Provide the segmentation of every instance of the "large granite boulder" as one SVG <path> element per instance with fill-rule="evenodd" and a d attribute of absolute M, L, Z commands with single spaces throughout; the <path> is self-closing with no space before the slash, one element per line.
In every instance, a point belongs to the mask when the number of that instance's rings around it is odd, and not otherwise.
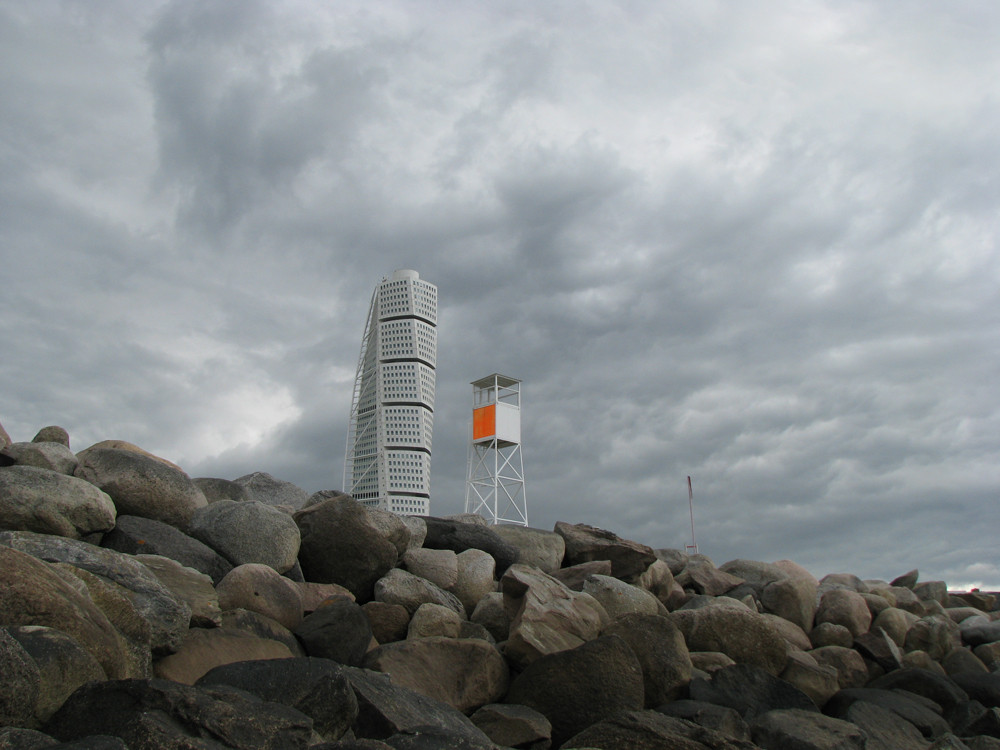
<path fill-rule="evenodd" d="M 235 484 L 242 486 L 246 491 L 248 499 L 256 501 L 272 506 L 283 506 L 293 510 L 298 510 L 302 508 L 310 497 L 309 493 L 290 482 L 278 479 L 265 472 L 254 472 L 233 480 Z"/>
<path fill-rule="evenodd" d="M 257 612 L 273 619 L 289 629 L 294 629 L 302 621 L 303 613 L 301 596 L 295 583 L 280 575 L 271 566 L 250 563 L 236 567 L 219 582 L 216 589 L 221 610 L 244 609 Z"/>
<path fill-rule="evenodd" d="M 39 668 L 30 654 L 6 629 L 0 628 L 0 695 L 0 727 L 7 726 L 32 727 L 36 722 L 36 706 L 41 688 L 41 678 Z M 104 676 L 101 671 L 100 679 Z"/>
<path fill-rule="evenodd" d="M 176 648 L 188 627 L 191 615 L 190 608 L 159 581 L 156 575 L 134 557 L 72 539 L 24 532 L 0 532 L 0 545 L 17 549 L 49 562 L 63 562 L 111 582 L 125 589 L 136 609 L 150 624 L 151 644 L 154 653 L 170 653 Z"/>
<path fill-rule="evenodd" d="M 517 549 L 517 562 L 539 568 L 545 573 L 552 574 L 561 568 L 566 547 L 564 538 L 558 533 L 518 525 L 500 524 L 493 527 L 494 532 L 503 540 Z"/>
<path fill-rule="evenodd" d="M 191 612 L 190 627 L 218 627 L 221 623 L 221 611 L 218 595 L 210 577 L 194 569 L 186 567 L 171 558 L 155 555 L 137 555 L 136 559 L 149 569 L 156 577 L 173 595 L 176 599 L 187 605 Z"/>
<path fill-rule="evenodd" d="M 192 685 L 211 669 L 228 664 L 250 660 L 281 659 L 291 658 L 293 654 L 286 645 L 275 640 L 260 638 L 240 630 L 229 628 L 206 629 L 202 628 L 191 628 L 175 653 L 160 659 L 153 664 L 155 677 L 183 684 Z"/>
<path fill-rule="evenodd" d="M 396 566 L 398 555 L 396 546 L 371 523 L 366 508 L 349 496 L 341 495 L 324 500 L 295 513 L 293 517 L 300 530 L 301 540 L 299 559 L 306 580 L 323 583 L 335 583 L 345 587 L 362 603 L 372 599 L 375 583 Z"/>
<path fill-rule="evenodd" d="M 677 699 L 684 693 L 692 675 L 692 663 L 683 636 L 669 619 L 655 614 L 627 614 L 615 619 L 600 632 L 602 636 L 614 635 L 623 638 L 638 659 L 643 674 L 645 701 L 645 707 L 654 707 Z"/>
<path fill-rule="evenodd" d="M 824 712 L 833 717 L 845 719 L 849 716 L 849 708 L 857 702 L 867 702 L 891 712 L 917 729 L 924 738 L 934 738 L 942 736 L 950 732 L 951 728 L 948 722 L 942 717 L 940 707 L 913 694 L 905 691 L 870 688 L 852 688 L 839 691 L 824 707 Z"/>
<path fill-rule="evenodd" d="M 736 664 L 716 670 L 709 679 L 697 678 L 690 683 L 690 698 L 736 709 L 746 721 L 776 709 L 797 709 L 818 712 L 816 705 L 806 694 L 789 683 L 758 667 L 748 664 Z"/>
<path fill-rule="evenodd" d="M 611 576 L 591 575 L 584 582 L 582 592 L 593 596 L 603 607 L 611 619 L 627 614 L 667 614 L 661 602 L 649 592 Z"/>
<path fill-rule="evenodd" d="M 222 621 L 221 628 L 240 631 L 262 639 L 276 641 L 286 646 L 294 657 L 305 657 L 306 653 L 300 642 L 290 630 L 271 618 L 256 612 L 243 609 L 235 609 L 222 612 Z"/>
<path fill-rule="evenodd" d="M 806 710 L 794 709 L 777 709 L 758 716 L 750 725 L 754 743 L 767 750 L 778 750 L 788 748 L 809 748 L 817 750 L 865 750 L 867 736 L 861 728 L 852 723 Z"/>
<path fill-rule="evenodd" d="M 406 639 L 424 638 L 434 636 L 441 636 L 453 638 L 459 637 L 465 620 L 457 613 L 451 609 L 437 604 L 425 603 L 418 608 L 410 620 L 407 628 Z"/>
<path fill-rule="evenodd" d="M 800 627 L 806 634 L 810 633 L 814 625 L 815 603 L 818 586 L 813 579 L 800 577 L 796 578 L 789 577 L 773 581 L 764 585 L 759 598 L 765 612 L 777 615 Z"/>
<path fill-rule="evenodd" d="M 478 603 L 470 616 L 470 621 L 486 629 L 496 642 L 503 642 L 508 640 L 510 629 L 510 616 L 504 603 L 504 595 L 500 592 L 493 592 L 483 597 Z"/>
<path fill-rule="evenodd" d="M 34 466 L 16 465 L 0 469 L 0 528 L 33 532 L 80 539 L 96 533 L 103 533 L 115 527 L 116 508 L 109 495 L 84 480 L 48 469 Z"/>
<path fill-rule="evenodd" d="M 235 750 L 307 749 L 312 736 L 312 720 L 299 711 L 280 704 L 261 700 L 245 692 L 224 686 L 195 687 L 158 679 L 146 680 L 119 680 L 88 684 L 76 690 L 43 728 L 45 732 L 65 742 L 92 735 L 109 735 L 121 738 L 131 748 L 228 748 Z"/>
<path fill-rule="evenodd" d="M 707 606 L 695 609 L 683 609 L 672 612 L 669 617 L 682 633 L 690 651 L 704 651 L 725 653 L 737 663 L 758 666 L 776 676 L 784 670 L 787 660 L 785 641 L 779 633 L 760 615 L 744 607 L 718 606 Z"/>
<path fill-rule="evenodd" d="M 349 666 L 360 666 L 371 642 L 373 633 L 369 620 L 360 606 L 354 602 L 344 599 L 337 599 L 328 602 L 303 619 L 294 631 L 309 656 L 325 658 Z"/>
<path fill-rule="evenodd" d="M 184 530 L 197 509 L 208 505 L 204 495 L 184 472 L 152 457 L 130 450 L 107 448 L 90 448 L 77 455 L 80 461 L 74 475 L 91 483 L 109 495 L 120 513 L 152 518 Z"/>
<path fill-rule="evenodd" d="M 470 716 L 471 721 L 489 737 L 494 743 L 503 747 L 530 748 L 540 750 L 545 750 L 551 745 L 551 724 L 542 714 L 528 707 L 515 704 L 489 704 L 481 707 Z"/>
<path fill-rule="evenodd" d="M 397 568 L 393 568 L 377 581 L 374 587 L 374 601 L 403 605 L 411 615 L 424 603 L 435 603 L 449 608 L 465 617 L 465 608 L 459 599 L 453 594 L 444 590 L 427 580 Z"/>
<path fill-rule="evenodd" d="M 326 659 L 308 657 L 237 662 L 212 669 L 197 681 L 196 686 L 224 685 L 246 691 L 265 701 L 271 701 L 292 707 L 313 719 L 315 730 L 328 741 L 339 739 L 349 730 L 358 715 L 358 703 L 350 683 L 340 666 Z"/>
<path fill-rule="evenodd" d="M 590 726 L 567 740 L 565 747 L 582 748 L 628 748 L 632 750 L 660 749 L 667 750 L 700 750 L 705 747 L 714 750 L 758 750 L 758 746 L 746 740 L 732 738 L 714 730 L 682 719 L 647 710 L 643 711 L 627 711 L 604 719 Z"/>
<path fill-rule="evenodd" d="M 494 557 L 496 574 L 500 575 L 511 565 L 517 561 L 517 548 L 504 540 L 491 528 L 484 525 L 456 520 L 430 517 L 425 517 L 424 521 L 426 525 L 426 536 L 422 546 L 433 549 L 447 549 L 459 553 L 472 549 L 480 550 Z"/>
<path fill-rule="evenodd" d="M 45 626 L 65 632 L 92 654 L 108 677 L 117 677 L 125 673 L 126 668 L 120 635 L 104 613 L 95 605 L 86 592 L 62 575 L 55 567 L 24 552 L 0 546 L 0 626 Z"/>
<path fill-rule="evenodd" d="M 68 448 L 70 447 L 70 441 L 68 433 L 66 429 L 57 425 L 50 425 L 40 429 L 32 439 L 32 443 L 56 443 Z"/>
<path fill-rule="evenodd" d="M 17 465 L 42 468 L 66 475 L 72 475 L 79 462 L 75 454 L 65 445 L 54 442 L 31 442 L 29 443 L 15 443 L 2 449 L 3 453 L 13 459 Z"/>
<path fill-rule="evenodd" d="M 234 566 L 210 547 L 174 527 L 162 522 L 137 516 L 119 515 L 116 520 L 115 527 L 101 538 L 101 546 L 131 555 L 147 554 L 167 557 L 207 575 L 217 584 Z"/>
<path fill-rule="evenodd" d="M 574 592 L 553 578 L 532 567 L 516 564 L 508 569 L 501 580 L 501 588 L 505 607 L 510 623 L 505 655 L 514 664 L 522 668 L 543 656 L 575 648 L 597 637 L 602 627 L 609 619 L 602 606 L 590 595 Z"/>
<path fill-rule="evenodd" d="M 557 522 L 553 531 L 563 537 L 565 544 L 564 563 L 568 566 L 599 560 L 609 560 L 612 565 L 612 576 L 626 580 L 641 575 L 657 557 L 651 548 L 642 544 L 621 538 L 612 532 L 584 524 L 572 524 Z"/>
<path fill-rule="evenodd" d="M 363 604 L 362 609 L 369 621 L 373 637 L 381 644 L 402 640 L 407 637 L 409 624 L 411 617 L 409 612 L 403 605 L 385 602 L 374 601 Z"/>
<path fill-rule="evenodd" d="M 451 590 L 454 595 L 462 602 L 467 614 L 471 614 L 482 597 L 497 590 L 495 575 L 496 566 L 494 557 L 485 551 L 473 548 L 461 552 L 456 555 L 457 579 Z"/>
<path fill-rule="evenodd" d="M 295 565 L 300 547 L 300 533 L 295 521 L 286 513 L 273 507 L 257 501 L 236 502 L 231 500 L 219 500 L 196 511 L 189 522 L 188 533 L 220 554 L 235 566 L 251 563 L 267 564 L 279 573 L 285 573 Z"/>
<path fill-rule="evenodd" d="M 511 683 L 506 699 L 508 703 L 522 704 L 541 712 L 551 722 L 553 744 L 557 746 L 594 723 L 624 711 L 642 710 L 644 701 L 643 675 L 641 667 L 630 647 L 618 636 L 605 636 L 585 643 L 577 648 L 541 656 L 526 667 Z"/>
<path fill-rule="evenodd" d="M 675 582 L 685 590 L 694 592 L 695 594 L 713 597 L 718 597 L 736 588 L 745 582 L 742 579 L 715 567 L 709 559 L 691 558 L 682 572 L 675 576 Z"/>
<path fill-rule="evenodd" d="M 193 478 L 194 482 L 204 494 L 208 503 L 214 503 L 220 500 L 230 500 L 238 502 L 251 501 L 251 495 L 245 486 L 227 479 L 210 477 Z"/>
<path fill-rule="evenodd" d="M 861 654 L 854 649 L 838 646 L 825 646 L 807 652 L 821 665 L 831 667 L 836 670 L 838 684 L 841 690 L 862 687 L 869 681 L 869 672 L 867 664 Z"/>
<path fill-rule="evenodd" d="M 9 628 L 9 633 L 21 645 L 37 666 L 39 675 L 38 694 L 34 704 L 35 721 L 39 724 L 44 723 L 63 703 L 74 690 L 89 681 L 102 681 L 106 679 L 105 672 L 92 654 L 68 634 L 52 628 L 32 625 Z M 14 672 L 0 669 L 8 686 L 24 690 L 24 686 L 19 683 Z M 4 632 L 0 629 L 0 641 Z"/>
<path fill-rule="evenodd" d="M 442 550 L 422 548 L 408 549 L 402 556 L 402 561 L 407 571 L 415 575 L 430 581 L 444 590 L 451 590 L 458 581 L 458 572 L 457 553 L 451 550 Z"/>
<path fill-rule="evenodd" d="M 448 704 L 466 714 L 485 704 L 496 702 L 504 696 L 508 688 L 509 671 L 505 660 L 494 647 L 485 641 L 477 639 L 463 639 L 435 636 L 391 643 L 374 648 L 365 658 L 364 667 L 389 674 L 394 683 Z"/>
<path fill-rule="evenodd" d="M 462 743 L 490 746 L 490 739 L 462 713 L 448 704 L 423 695 L 411 689 L 393 684 L 388 675 L 364 669 L 347 667 L 343 670 L 351 683 L 358 701 L 359 711 L 353 730 L 357 738 L 385 739 L 400 734 L 416 734 L 430 729 L 437 730 L 451 739 L 451 745 L 441 741 L 436 747 L 462 747 Z"/>
<path fill-rule="evenodd" d="M 822 594 L 815 616 L 815 624 L 830 623 L 841 625 L 847 628 L 850 632 L 855 637 L 867 632 L 871 626 L 872 616 L 864 597 L 857 592 L 846 588 L 831 588 Z"/>

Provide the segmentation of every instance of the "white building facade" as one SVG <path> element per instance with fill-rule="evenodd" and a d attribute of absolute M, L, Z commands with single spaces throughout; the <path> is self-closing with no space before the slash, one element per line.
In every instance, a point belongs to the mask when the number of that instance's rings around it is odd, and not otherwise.
<path fill-rule="evenodd" d="M 374 291 L 367 319 L 356 376 L 350 417 L 343 488 L 359 502 L 403 515 L 429 515 L 430 477 L 437 340 L 437 288 L 412 270 L 398 270 L 382 280 Z"/>

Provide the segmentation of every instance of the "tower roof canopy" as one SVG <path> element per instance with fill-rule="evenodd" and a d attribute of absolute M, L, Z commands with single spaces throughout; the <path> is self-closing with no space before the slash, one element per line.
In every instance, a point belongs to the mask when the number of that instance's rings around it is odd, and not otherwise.
<path fill-rule="evenodd" d="M 483 388 L 491 386 L 495 383 L 498 387 L 511 387 L 520 383 L 521 380 L 495 373 L 473 381 L 471 385 L 478 388 Z"/>

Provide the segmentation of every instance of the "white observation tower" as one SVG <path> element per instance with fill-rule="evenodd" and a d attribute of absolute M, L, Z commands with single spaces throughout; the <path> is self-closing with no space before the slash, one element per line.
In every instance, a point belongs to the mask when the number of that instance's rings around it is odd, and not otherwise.
<path fill-rule="evenodd" d="M 520 415 L 521 399 L 520 380 L 498 374 L 493 374 L 473 382 L 473 407 L 465 512 L 479 514 L 492 524 L 528 525 L 521 444 Z"/>
<path fill-rule="evenodd" d="M 378 284 L 372 296 L 355 379 L 345 460 L 344 489 L 361 503 L 404 515 L 425 515 L 429 513 L 430 477 L 437 338 L 437 287 L 423 280 L 412 270 L 398 270 Z"/>

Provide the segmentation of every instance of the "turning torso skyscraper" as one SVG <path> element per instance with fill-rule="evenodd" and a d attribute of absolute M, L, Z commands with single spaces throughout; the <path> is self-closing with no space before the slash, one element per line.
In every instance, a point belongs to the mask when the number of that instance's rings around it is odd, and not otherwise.
<path fill-rule="evenodd" d="M 368 314 L 355 381 L 349 426 L 343 489 L 361 503 L 403 515 L 428 515 L 437 339 L 437 287 L 423 280 L 412 270 L 396 270 L 390 278 L 384 278 L 375 289 Z"/>

